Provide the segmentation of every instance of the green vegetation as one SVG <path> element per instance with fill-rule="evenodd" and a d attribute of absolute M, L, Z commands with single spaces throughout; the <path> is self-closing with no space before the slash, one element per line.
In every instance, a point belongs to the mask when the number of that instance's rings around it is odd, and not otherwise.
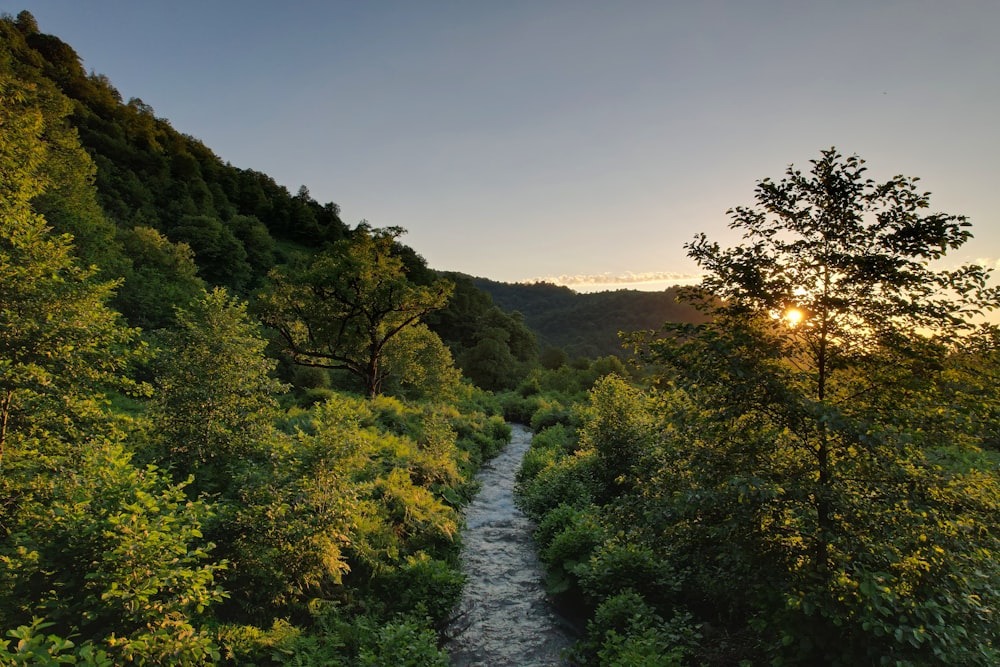
<path fill-rule="evenodd" d="M 808 175 L 790 168 L 784 180 L 759 182 L 756 206 L 731 210 L 733 228 L 743 231 L 744 245 L 726 250 L 700 236 L 687 248 L 708 274 L 701 287 L 687 295 L 711 316 L 707 323 L 668 325 L 661 335 L 639 334 L 632 339 L 645 362 L 660 370 L 646 390 L 613 375 L 600 380 L 570 419 L 538 433 L 519 476 L 519 504 L 539 523 L 536 536 L 553 591 L 578 600 L 593 612 L 575 657 L 583 664 L 801 664 L 990 665 L 998 662 L 998 515 L 1000 495 L 995 434 L 995 388 L 985 389 L 982 376 L 995 377 L 995 329 L 974 327 L 972 317 L 1000 303 L 1000 294 L 979 265 L 935 270 L 933 262 L 968 239 L 968 223 L 959 216 L 926 213 L 928 197 L 902 176 L 880 184 L 865 178 L 862 160 L 824 150 Z"/>
<path fill-rule="evenodd" d="M 347 229 L 302 193 L 254 200 L 265 221 L 226 193 L 219 180 L 248 178 L 173 130 L 141 103 L 120 104 L 106 80 L 84 75 L 70 47 L 40 32 L 29 14 L 0 20 L 0 371 L 0 663 L 6 664 L 444 665 L 437 636 L 464 583 L 458 568 L 460 509 L 477 491 L 472 474 L 510 438 L 493 398 L 462 380 L 448 349 L 399 295 L 439 309 L 448 295 L 414 252 L 396 243 L 393 230 Z M 376 388 L 360 396 L 330 388 L 343 377 L 297 373 L 276 344 L 297 322 L 266 330 L 250 313 L 265 312 L 283 286 L 280 277 L 319 263 L 343 280 L 371 277 L 372 287 L 351 305 L 374 313 L 386 303 L 407 313 L 400 321 L 383 312 Z M 330 326 L 354 327 L 347 313 L 324 312 Z M 277 372 L 298 381 L 290 393 Z M 315 253 L 301 241 L 329 244 Z M 263 193 L 270 181 L 250 175 Z M 365 345 L 351 340 L 347 358 Z M 248 290 L 264 286 L 262 300 Z"/>
<path fill-rule="evenodd" d="M 263 174 L 225 165 L 200 142 L 176 131 L 139 99 L 123 102 L 105 77 L 84 72 L 73 50 L 24 13 L 0 18 L 0 608 L 0 662 L 10 664 L 446 665 L 437 637 L 464 584 L 458 563 L 461 510 L 477 491 L 473 473 L 510 438 L 505 419 L 529 424 L 537 434 L 517 476 L 519 505 L 533 518 L 550 591 L 586 613 L 587 631 L 571 657 L 584 665 L 931 664 L 994 665 L 998 660 L 1000 453 L 997 329 L 972 324 L 983 310 L 1000 306 L 1000 293 L 981 266 L 942 269 L 935 262 L 970 238 L 961 216 L 926 213 L 930 202 L 910 178 L 867 181 L 861 160 L 825 150 L 808 171 L 758 183 L 755 205 L 730 211 L 744 245 L 726 250 L 700 236 L 687 249 L 708 275 L 701 287 L 682 293 L 580 295 L 552 286 L 509 286 L 431 271 L 418 254 L 398 241 L 403 230 L 345 226 L 334 203 L 319 205 L 303 186 L 294 196 Z M 647 330 L 629 337 L 636 364 L 622 360 L 618 329 Z"/>
<path fill-rule="evenodd" d="M 263 321 L 278 332 L 286 350 L 296 363 L 314 367 L 344 370 L 360 378 L 367 396 L 379 395 L 388 370 L 384 362 L 385 354 L 397 337 L 429 313 L 444 307 L 451 293 L 451 285 L 442 279 L 429 286 L 414 285 L 404 271 L 403 259 L 393 253 L 395 239 L 403 232 L 398 229 L 375 230 L 370 234 L 362 225 L 352 237 L 321 253 L 305 269 L 274 270 L 271 275 L 272 286 L 259 300 Z"/>
<path fill-rule="evenodd" d="M 544 351 L 564 351 L 569 357 L 593 359 L 610 355 L 624 356 L 619 333 L 657 329 L 665 322 L 705 322 L 705 316 L 690 304 L 678 300 L 681 288 L 671 287 L 659 292 L 650 292 L 621 289 L 615 291 L 581 294 L 564 287 L 546 283 L 530 284 L 506 284 L 482 278 L 472 278 L 472 284 L 489 294 L 497 305 L 506 311 L 520 313 L 525 324 L 536 333 Z"/>

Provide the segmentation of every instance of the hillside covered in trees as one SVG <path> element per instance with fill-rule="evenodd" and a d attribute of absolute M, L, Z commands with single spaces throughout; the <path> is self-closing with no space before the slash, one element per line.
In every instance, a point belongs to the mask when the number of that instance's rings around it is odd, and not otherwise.
<path fill-rule="evenodd" d="M 474 278 L 473 283 L 492 297 L 495 303 L 506 311 L 521 313 L 527 326 L 536 333 L 542 345 L 560 348 L 571 357 L 596 358 L 609 355 L 624 355 L 620 333 L 658 329 L 666 322 L 701 323 L 706 317 L 691 305 L 680 301 L 681 288 L 673 287 L 657 292 L 626 289 L 593 293 L 577 293 L 568 288 L 547 283 L 527 284 L 502 283 L 483 278 Z"/>

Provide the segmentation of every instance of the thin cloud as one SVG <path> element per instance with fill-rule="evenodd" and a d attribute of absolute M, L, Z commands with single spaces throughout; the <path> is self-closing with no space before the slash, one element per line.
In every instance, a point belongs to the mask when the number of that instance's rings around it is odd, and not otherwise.
<path fill-rule="evenodd" d="M 614 275 L 610 273 L 582 275 L 565 275 L 533 278 L 523 282 L 528 284 L 547 283 L 570 287 L 591 287 L 606 286 L 621 287 L 646 285 L 654 283 L 690 284 L 701 280 L 702 275 L 671 272 L 645 272 L 641 273 L 627 272 L 623 274 Z"/>

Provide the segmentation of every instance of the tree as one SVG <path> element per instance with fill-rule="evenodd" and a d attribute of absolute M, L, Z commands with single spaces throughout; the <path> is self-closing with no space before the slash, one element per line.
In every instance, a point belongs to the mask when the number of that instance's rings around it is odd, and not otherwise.
<path fill-rule="evenodd" d="M 121 662 L 200 664 L 219 654 L 213 641 L 198 621 L 203 608 L 225 596 L 213 581 L 220 564 L 205 564 L 210 547 L 201 540 L 200 524 L 212 515 L 205 503 L 188 501 L 181 486 L 169 486 L 155 469 L 138 470 L 119 443 L 123 438 L 122 421 L 106 408 L 105 390 L 135 387 L 125 375 L 130 361 L 140 353 L 136 331 L 128 328 L 108 305 L 116 283 L 96 281 L 94 268 L 82 268 L 74 257 L 71 237 L 54 235 L 34 204 L 60 176 L 49 157 L 46 123 L 56 122 L 39 107 L 38 88 L 0 74 L 0 317 L 0 538 L 0 629 L 8 629 L 29 646 L 31 633 L 54 624 L 40 651 L 51 656 L 73 646 L 65 638 L 79 633 L 87 637 L 76 658 L 95 657 L 94 642 L 105 645 Z M 48 664 L 73 663 L 73 656 L 64 655 Z M 2 641 L 0 657 L 13 659 Z M 69 142 L 58 149 L 83 151 Z"/>
<path fill-rule="evenodd" d="M 68 452 L 64 445 L 75 438 L 82 423 L 93 422 L 102 411 L 100 404 L 103 389 L 131 386 L 123 371 L 139 350 L 134 344 L 137 332 L 124 327 L 118 314 L 107 306 L 116 283 L 95 281 L 95 270 L 82 268 L 73 255 L 72 238 L 52 235 L 43 217 L 33 210 L 32 201 L 47 190 L 51 182 L 46 168 L 49 147 L 44 140 L 46 117 L 37 105 L 36 87 L 0 76 L 0 174 L 0 264 L 0 396 L 0 475 L 6 474 L 5 465 L 19 457 L 24 464 L 37 464 L 42 455 L 62 455 Z"/>
<path fill-rule="evenodd" d="M 420 323 L 403 330 L 389 342 L 385 350 L 385 380 L 383 387 L 390 393 L 412 398 L 433 399 L 440 401 L 453 401 L 456 397 L 462 374 L 454 365 L 451 353 L 438 336 L 425 325 Z"/>
<path fill-rule="evenodd" d="M 261 298 L 260 304 L 263 321 L 277 331 L 293 360 L 302 365 L 345 370 L 361 379 L 366 396 L 378 396 L 385 374 L 382 362 L 386 345 L 402 331 L 417 324 L 425 314 L 444 307 L 453 289 L 448 281 L 439 280 L 428 286 L 416 286 L 407 279 L 401 260 L 394 251 L 395 240 L 404 232 L 400 228 L 370 229 L 361 225 L 351 238 L 337 243 L 332 249 L 319 254 L 307 268 L 275 269 L 271 274 L 272 286 Z"/>
<path fill-rule="evenodd" d="M 182 217 L 178 224 L 168 230 L 168 237 L 175 242 L 187 244 L 194 252 L 201 276 L 212 286 L 224 286 L 235 292 L 242 290 L 250 280 L 252 275 L 252 268 L 247 261 L 247 253 L 242 243 L 231 229 L 215 218 L 208 216 L 189 216 Z"/>
<path fill-rule="evenodd" d="M 245 304 L 231 298 L 224 288 L 216 288 L 176 311 L 176 325 L 158 337 L 162 348 L 159 354 L 153 415 L 164 450 L 162 457 L 182 479 L 192 473 L 196 473 L 196 488 L 216 490 L 221 481 L 232 477 L 227 471 L 253 457 L 270 434 L 277 407 L 275 396 L 285 388 L 270 376 L 277 362 L 264 356 L 265 341 L 260 336 L 259 326 L 248 317 Z"/>
<path fill-rule="evenodd" d="M 721 303 L 714 308 L 724 323 L 735 323 L 749 316 L 785 318 L 790 326 L 772 331 L 777 355 L 794 361 L 797 390 L 820 404 L 841 404 L 849 397 L 837 394 L 836 369 L 856 365 L 879 350 L 909 357 L 928 348 L 915 343 L 928 336 L 947 342 L 972 328 L 971 317 L 1000 304 L 1000 289 L 987 287 L 989 270 L 974 264 L 951 270 L 934 270 L 929 264 L 970 239 L 969 224 L 963 216 L 943 214 L 920 215 L 929 205 L 929 194 L 917 191 L 916 180 L 898 176 L 882 184 L 864 178 L 864 162 L 855 156 L 845 159 L 832 148 L 815 161 L 809 177 L 790 166 L 786 179 L 778 184 L 766 179 L 757 184 L 757 206 L 731 209 L 731 228 L 741 230 L 747 243 L 724 251 L 701 235 L 687 246 L 690 254 L 708 274 L 702 288 Z M 830 509 L 827 505 L 831 480 L 830 444 L 821 421 L 814 443 L 821 492 L 816 500 L 819 525 L 827 526 Z M 850 391 L 874 391 L 879 387 L 851 384 Z M 819 536 L 817 562 L 823 562 L 824 539 Z"/>
<path fill-rule="evenodd" d="M 996 659 L 996 576 L 976 573 L 995 572 L 997 480 L 974 451 L 949 440 L 929 441 L 921 432 L 927 406 L 946 411 L 938 376 L 948 357 L 975 328 L 974 317 L 1000 304 L 1000 290 L 989 285 L 989 270 L 976 265 L 941 270 L 933 264 L 969 239 L 969 224 L 963 216 L 926 212 L 930 196 L 917 190 L 916 179 L 896 176 L 881 184 L 865 177 L 864 161 L 824 150 L 807 175 L 790 166 L 783 181 L 762 180 L 757 184 L 755 206 L 731 209 L 732 229 L 742 232 L 743 244 L 724 250 L 701 234 L 686 248 L 707 274 L 700 287 L 688 295 L 713 317 L 706 325 L 673 325 L 665 338 L 647 342 L 651 357 L 667 366 L 667 382 L 685 397 L 663 401 L 674 412 L 654 496 L 683 531 L 662 527 L 677 539 L 673 551 L 707 563 L 702 582 L 735 617 L 758 615 L 753 629 L 758 637 L 776 636 L 768 650 L 802 661 L 868 660 L 879 654 L 920 661 L 935 656 L 964 664 L 988 664 Z M 725 569 L 735 588 L 718 584 Z"/>
<path fill-rule="evenodd" d="M 173 243 L 153 228 L 137 226 L 132 229 L 120 231 L 119 237 L 132 265 L 126 270 L 124 283 L 118 291 L 115 300 L 118 310 L 134 325 L 147 330 L 168 327 L 174 320 L 175 308 L 184 306 L 197 297 L 204 289 L 204 282 L 197 276 L 198 268 L 194 260 L 194 253 L 186 243 Z"/>

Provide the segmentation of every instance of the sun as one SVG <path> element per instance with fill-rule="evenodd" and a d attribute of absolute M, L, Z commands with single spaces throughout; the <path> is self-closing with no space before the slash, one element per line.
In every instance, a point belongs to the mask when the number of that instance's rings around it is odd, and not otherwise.
<path fill-rule="evenodd" d="M 785 313 L 783 317 L 790 327 L 795 327 L 803 320 L 804 314 L 801 310 L 794 308 L 790 308 Z"/>

